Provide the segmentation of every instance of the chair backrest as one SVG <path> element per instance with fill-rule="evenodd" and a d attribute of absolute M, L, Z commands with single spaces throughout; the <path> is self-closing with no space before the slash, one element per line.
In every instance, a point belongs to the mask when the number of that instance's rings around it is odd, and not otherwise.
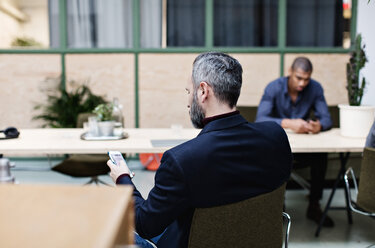
<path fill-rule="evenodd" d="M 375 212 L 375 194 L 374 196 L 375 188 L 375 179 L 374 181 L 375 173 L 375 148 L 366 147 L 364 150 L 361 166 L 359 181 L 357 201 L 357 205 L 367 211 L 371 212 Z"/>
<path fill-rule="evenodd" d="M 285 183 L 281 187 L 271 192 L 264 194 L 236 203 L 210 208 L 197 208 L 194 213 L 191 226 L 189 240 L 189 248 L 208 247 L 282 247 L 283 239 L 283 217 L 282 217 L 285 188 Z"/>

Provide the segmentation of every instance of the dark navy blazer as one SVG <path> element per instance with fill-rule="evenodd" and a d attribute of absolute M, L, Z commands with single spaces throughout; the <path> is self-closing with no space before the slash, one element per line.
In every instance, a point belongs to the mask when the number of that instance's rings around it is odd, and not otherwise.
<path fill-rule="evenodd" d="M 141 237 L 150 238 L 158 235 L 165 231 L 158 243 L 158 247 L 187 247 L 190 228 L 194 209 L 222 205 L 244 200 L 273 190 L 282 185 L 290 176 L 292 161 L 292 155 L 287 136 L 282 128 L 274 122 L 249 123 L 239 114 L 211 121 L 202 130 L 197 137 L 165 152 L 162 158 L 160 166 L 155 175 L 155 185 L 149 194 L 147 200 L 143 199 L 140 193 L 134 188 L 136 223 L 136 230 Z M 128 176 L 119 179 L 117 184 L 133 184 Z"/>

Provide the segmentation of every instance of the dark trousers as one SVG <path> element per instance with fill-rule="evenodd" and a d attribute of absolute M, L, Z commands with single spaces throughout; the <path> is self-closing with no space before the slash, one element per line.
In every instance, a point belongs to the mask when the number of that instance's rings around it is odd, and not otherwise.
<path fill-rule="evenodd" d="M 309 197 L 310 201 L 318 201 L 322 198 L 324 183 L 327 167 L 327 153 L 294 153 L 293 155 L 294 159 L 293 164 L 293 168 L 299 168 L 310 167 L 311 186 L 310 191 L 310 195 Z"/>

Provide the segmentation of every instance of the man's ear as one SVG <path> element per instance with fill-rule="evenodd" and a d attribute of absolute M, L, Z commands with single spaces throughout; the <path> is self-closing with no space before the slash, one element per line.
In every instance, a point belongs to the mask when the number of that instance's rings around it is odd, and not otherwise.
<path fill-rule="evenodd" d="M 210 89 L 209 85 L 205 82 L 201 81 L 203 82 L 200 82 L 200 84 L 197 93 L 198 91 L 198 96 L 202 103 L 206 100 L 207 100 L 207 98 L 209 94 L 211 89 Z"/>

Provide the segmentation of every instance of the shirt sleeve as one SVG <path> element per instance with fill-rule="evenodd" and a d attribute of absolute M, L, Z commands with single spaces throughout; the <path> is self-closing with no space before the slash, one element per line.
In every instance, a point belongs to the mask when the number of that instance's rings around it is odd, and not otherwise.
<path fill-rule="evenodd" d="M 160 166 L 155 175 L 155 184 L 148 196 L 147 200 L 143 199 L 139 191 L 134 187 L 134 191 L 133 196 L 135 200 L 135 218 L 136 230 L 139 235 L 144 238 L 151 238 L 160 234 L 179 216 L 189 207 L 188 195 L 187 190 L 187 185 L 183 175 L 183 171 L 171 153 L 167 151 L 164 154 Z M 132 184 L 132 183 L 129 177 L 125 177 L 116 183 L 121 184 Z"/>
<path fill-rule="evenodd" d="M 277 123 L 281 126 L 281 124 L 282 118 L 279 118 L 272 116 L 275 102 L 275 90 L 270 86 L 272 85 L 268 85 L 265 89 L 265 90 L 260 103 L 257 110 L 256 121 L 254 122 L 273 121 Z"/>
<path fill-rule="evenodd" d="M 365 147 L 371 147 L 375 148 L 375 122 L 374 122 L 366 139 L 366 142 Z"/>
<path fill-rule="evenodd" d="M 319 84 L 319 86 L 314 104 L 315 113 L 315 117 L 319 120 L 322 127 L 322 131 L 324 131 L 330 129 L 332 126 L 332 122 L 331 118 L 326 101 L 325 100 L 323 89 Z"/>

